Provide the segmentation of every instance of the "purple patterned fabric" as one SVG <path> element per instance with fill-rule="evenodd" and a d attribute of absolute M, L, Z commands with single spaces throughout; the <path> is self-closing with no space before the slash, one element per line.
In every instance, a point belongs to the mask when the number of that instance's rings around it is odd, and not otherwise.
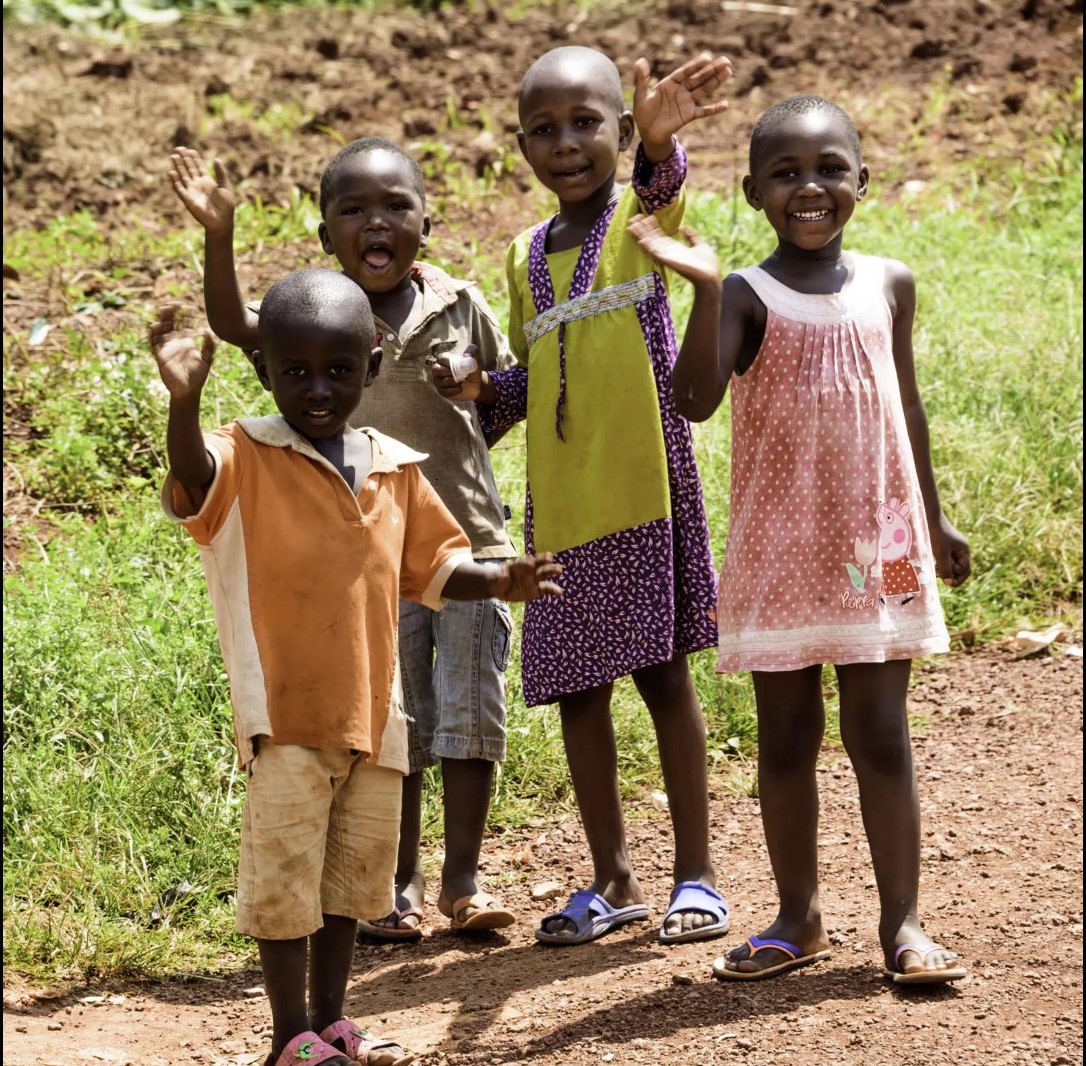
<path fill-rule="evenodd" d="M 636 307 L 653 368 L 666 450 L 672 516 L 618 532 L 556 554 L 563 567 L 563 597 L 534 600 L 526 606 L 522 638 L 523 694 L 528 706 L 551 702 L 563 695 L 604 684 L 637 670 L 716 645 L 716 577 L 710 552 L 708 526 L 688 423 L 676 412 L 671 397 L 671 370 L 678 350 L 663 280 L 657 275 L 656 294 Z M 686 173 L 686 157 L 679 145 L 670 160 L 653 167 L 638 149 L 633 186 L 647 209 L 656 211 L 675 200 Z M 497 398 L 493 407 L 479 407 L 485 432 L 503 431 L 527 416 L 528 371 L 520 367 L 491 374 Z M 544 252 L 551 219 L 533 228 L 527 273 L 537 314 L 555 305 L 555 294 Z M 614 207 L 613 203 L 596 223 L 582 247 L 567 300 L 590 291 Z M 526 492 L 525 530 L 526 552 L 534 551 L 531 485 Z M 562 377 L 555 429 L 561 437 Z"/>
<path fill-rule="evenodd" d="M 678 140 L 673 138 L 675 147 L 671 156 L 665 161 L 654 164 L 647 158 L 640 143 L 636 152 L 631 184 L 646 212 L 653 214 L 674 202 L 685 180 L 687 172 L 687 155 Z"/>

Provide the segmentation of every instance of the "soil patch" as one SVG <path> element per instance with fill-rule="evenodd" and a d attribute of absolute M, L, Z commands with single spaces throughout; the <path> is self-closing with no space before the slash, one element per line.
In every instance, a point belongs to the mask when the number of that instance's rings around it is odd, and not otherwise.
<path fill-rule="evenodd" d="M 488 841 L 484 849 L 490 878 L 516 871 L 501 892 L 521 917 L 512 934 L 468 940 L 448 933 L 430 899 L 425 937 L 419 945 L 359 948 L 348 1009 L 376 1030 L 395 1034 L 433 1066 L 474 1066 L 521 1061 L 572 1066 L 748 1063 L 752 1066 L 889 1066 L 907 1062 L 925 1066 L 1069 1066 L 1082 1061 L 1082 662 L 1064 655 L 1015 661 L 1006 650 L 993 649 L 918 668 L 913 690 L 914 741 L 923 817 L 922 909 L 929 931 L 962 954 L 971 976 L 951 988 L 902 990 L 883 980 L 876 934 L 877 898 L 859 815 L 855 778 L 842 751 L 828 748 L 820 769 L 823 904 L 835 955 L 825 964 L 756 985 L 722 985 L 709 976 L 712 958 L 773 919 L 775 897 L 755 799 L 719 791 L 713 797 L 714 856 L 723 889 L 733 906 L 733 932 L 720 941 L 664 949 L 655 939 L 656 925 L 636 926 L 577 949 L 549 949 L 535 944 L 531 932 L 552 904 L 531 901 L 530 886 L 553 879 L 567 892 L 591 879 L 582 833 L 570 816 Z M 261 983 L 256 970 L 222 980 L 86 989 L 55 999 L 35 999 L 27 988 L 5 992 L 5 1065 L 22 1066 L 95 1062 L 165 1066 L 188 1062 L 238 1066 L 261 1062 L 268 1031 L 267 1000 L 246 998 L 245 990 Z M 633 857 L 658 923 L 670 891 L 670 830 L 666 814 L 646 803 L 633 809 L 630 830 Z"/>

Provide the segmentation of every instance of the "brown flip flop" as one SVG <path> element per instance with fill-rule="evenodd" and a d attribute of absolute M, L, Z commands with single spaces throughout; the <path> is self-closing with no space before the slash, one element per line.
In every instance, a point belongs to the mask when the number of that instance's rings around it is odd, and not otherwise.
<path fill-rule="evenodd" d="M 937 943 L 925 948 L 906 943 L 898 947 L 894 952 L 893 967 L 884 969 L 884 976 L 899 984 L 941 984 L 961 979 L 967 976 L 968 972 L 963 965 L 950 965 L 935 969 L 922 969 L 910 971 L 904 970 L 901 958 L 905 952 L 910 951 L 918 955 L 924 963 L 934 953 L 947 951 Z"/>
<path fill-rule="evenodd" d="M 489 893 L 481 891 L 458 899 L 450 907 L 439 899 L 438 908 L 441 913 L 450 919 L 450 928 L 456 932 L 485 932 L 507 927 L 516 922 L 516 917 L 495 897 Z"/>
<path fill-rule="evenodd" d="M 377 922 L 362 920 L 358 922 L 359 933 L 370 940 L 383 943 L 412 942 L 420 940 L 423 935 L 421 924 L 424 914 L 418 907 L 410 907 L 402 910 L 396 908 L 384 919 Z M 402 925 L 404 918 L 413 917 L 418 919 L 419 925 Z M 396 925 L 380 924 L 394 918 Z"/>

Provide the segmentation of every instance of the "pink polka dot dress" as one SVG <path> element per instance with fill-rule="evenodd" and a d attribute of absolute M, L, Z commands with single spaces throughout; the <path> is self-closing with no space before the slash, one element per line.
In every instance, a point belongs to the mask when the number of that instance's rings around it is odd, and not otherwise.
<path fill-rule="evenodd" d="M 932 551 L 893 361 L 890 311 L 883 294 L 884 260 L 848 253 L 849 277 L 840 293 L 814 296 L 793 291 L 758 266 L 738 271 L 768 309 L 765 337 L 752 367 L 731 381 L 732 427 L 731 509 L 728 541 L 718 594 L 719 672 L 785 671 L 822 663 L 880 662 L 946 651 L 949 643 L 938 595 Z"/>

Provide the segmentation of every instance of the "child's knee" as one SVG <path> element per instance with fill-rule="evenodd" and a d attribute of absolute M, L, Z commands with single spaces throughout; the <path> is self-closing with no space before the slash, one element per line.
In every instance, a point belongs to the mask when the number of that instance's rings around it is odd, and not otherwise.
<path fill-rule="evenodd" d="M 673 715 L 684 710 L 698 709 L 697 702 L 685 656 L 670 661 L 635 671 L 632 676 L 638 690 L 653 717 Z"/>

